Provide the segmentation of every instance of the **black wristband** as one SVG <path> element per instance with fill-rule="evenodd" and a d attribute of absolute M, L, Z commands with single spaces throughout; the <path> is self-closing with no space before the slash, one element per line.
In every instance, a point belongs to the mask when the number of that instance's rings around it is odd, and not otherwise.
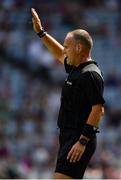
<path fill-rule="evenodd" d="M 99 133 L 99 129 L 97 127 L 87 124 L 85 124 L 84 128 L 81 134 L 91 139 L 91 138 L 95 137 L 96 133 Z"/>
<path fill-rule="evenodd" d="M 39 33 L 36 34 L 41 38 L 44 37 L 47 33 L 43 28 Z"/>

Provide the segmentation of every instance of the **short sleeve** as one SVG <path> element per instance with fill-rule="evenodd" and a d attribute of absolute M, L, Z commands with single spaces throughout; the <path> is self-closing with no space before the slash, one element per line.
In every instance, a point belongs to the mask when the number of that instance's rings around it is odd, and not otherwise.
<path fill-rule="evenodd" d="M 93 105 L 100 104 L 104 104 L 105 102 L 104 97 L 103 99 L 104 83 L 102 79 L 98 73 L 94 72 L 88 72 L 90 71 L 86 72 L 82 75 L 83 80 L 82 81 L 82 87 L 86 98 L 88 102 L 86 103 L 88 103 L 93 106 Z"/>

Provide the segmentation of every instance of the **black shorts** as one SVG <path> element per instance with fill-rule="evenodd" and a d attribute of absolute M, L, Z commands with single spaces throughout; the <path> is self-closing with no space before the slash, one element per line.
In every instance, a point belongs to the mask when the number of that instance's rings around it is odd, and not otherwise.
<path fill-rule="evenodd" d="M 82 156 L 80 160 L 80 161 L 74 163 L 70 163 L 68 159 L 67 161 L 67 155 L 71 148 L 74 144 L 76 142 L 77 142 L 80 136 L 80 132 L 79 132 L 64 130 L 62 131 L 60 131 L 59 140 L 60 146 L 57 159 L 56 167 L 55 172 L 61 173 L 71 177 L 75 179 L 79 179 L 83 178 L 84 173 L 88 164 L 88 163 L 92 156 L 95 151 L 96 147 L 96 137 L 89 141 L 86 147 L 85 151 Z"/>

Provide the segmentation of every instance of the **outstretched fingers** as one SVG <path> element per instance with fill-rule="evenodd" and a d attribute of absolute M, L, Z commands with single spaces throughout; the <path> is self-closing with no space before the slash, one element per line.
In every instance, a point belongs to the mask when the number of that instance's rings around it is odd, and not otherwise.
<path fill-rule="evenodd" d="M 34 8 L 31 8 L 32 15 L 34 19 L 38 21 L 39 20 L 40 21 L 39 17 L 37 13 Z"/>
<path fill-rule="evenodd" d="M 37 13 L 34 8 L 31 8 L 32 15 L 32 19 L 33 27 L 36 33 L 40 32 L 42 29 L 42 27 L 40 19 Z"/>
<path fill-rule="evenodd" d="M 79 158 L 80 160 L 80 153 L 73 148 L 69 151 L 69 152 L 67 156 L 67 160 L 69 160 L 71 162 L 76 162 Z"/>

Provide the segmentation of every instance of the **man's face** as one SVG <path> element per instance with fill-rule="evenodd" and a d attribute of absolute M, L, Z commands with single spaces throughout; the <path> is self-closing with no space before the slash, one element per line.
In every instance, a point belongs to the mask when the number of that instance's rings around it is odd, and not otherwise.
<path fill-rule="evenodd" d="M 70 33 L 68 33 L 64 41 L 64 52 L 65 58 L 66 56 L 68 60 L 68 64 L 73 65 L 74 65 L 75 57 L 76 59 L 75 55 L 76 51 L 75 50 L 75 41 L 72 34 Z"/>

